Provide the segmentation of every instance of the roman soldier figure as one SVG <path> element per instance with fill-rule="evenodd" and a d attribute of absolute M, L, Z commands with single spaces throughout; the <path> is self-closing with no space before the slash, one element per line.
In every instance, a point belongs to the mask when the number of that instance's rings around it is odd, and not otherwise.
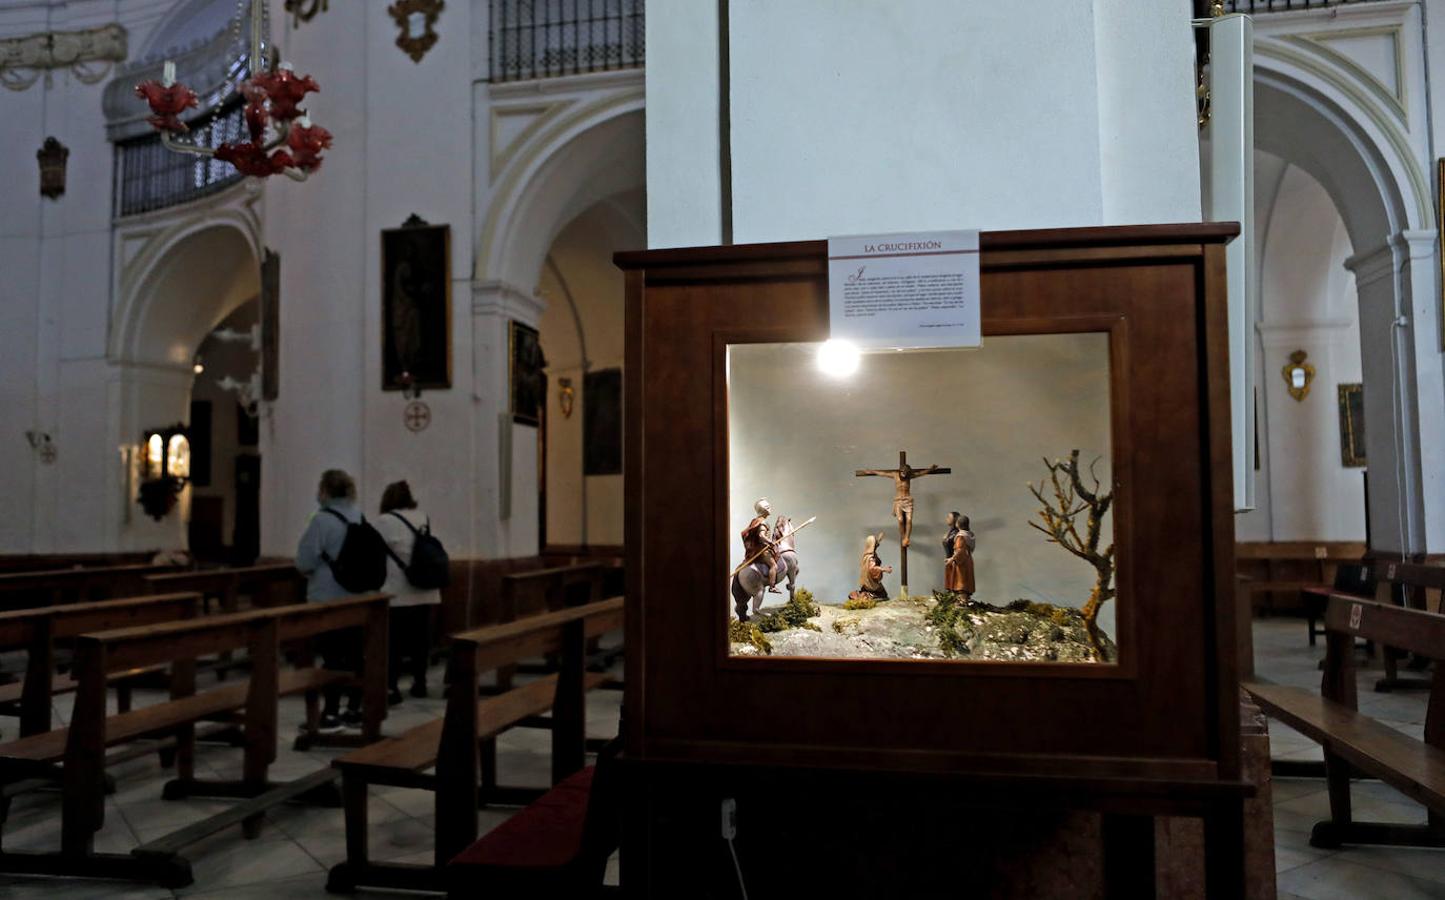
<path fill-rule="evenodd" d="M 772 512 L 770 502 L 764 497 L 755 502 L 755 516 L 741 534 L 744 550 L 744 560 L 751 559 L 757 554 L 757 561 L 764 563 L 768 569 L 768 593 L 781 593 L 776 586 L 778 570 L 776 545 L 771 536 L 768 519 Z"/>

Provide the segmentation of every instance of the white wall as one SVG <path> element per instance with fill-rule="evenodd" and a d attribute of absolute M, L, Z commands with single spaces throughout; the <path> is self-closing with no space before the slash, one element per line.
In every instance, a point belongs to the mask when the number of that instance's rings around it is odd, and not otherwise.
<path fill-rule="evenodd" d="M 910 466 L 947 465 L 952 474 L 927 476 L 913 482 L 916 524 L 910 549 L 910 594 L 924 594 L 943 585 L 945 515 L 955 509 L 970 517 L 978 543 L 975 556 L 978 599 L 1001 606 L 1021 597 L 1081 608 L 1094 584 L 1094 570 L 1028 526 L 1040 507 L 1026 486 L 1048 476 L 1042 458 L 1059 459 L 1077 447 L 1085 464 L 1100 456 L 1097 472 L 1104 485 L 1110 481 L 1109 356 L 1107 335 L 1084 334 L 990 337 L 981 350 L 886 352 L 865 355 L 856 375 L 838 380 L 817 371 L 813 344 L 734 345 L 729 353 L 730 554 L 735 564 L 742 561 L 740 533 L 752 517 L 755 500 L 768 496 L 776 512 L 799 523 L 815 515 L 819 520 L 798 536 L 799 582 L 825 603 L 840 604 L 857 585 L 859 559 L 866 534 L 884 532 L 883 559 L 896 570 L 883 581 L 893 595 L 900 586 L 898 530 L 890 509 L 895 487 L 889 478 L 855 476 L 855 469 L 897 467 L 898 450 L 907 450 Z M 1100 623 L 1112 634 L 1112 613 L 1107 609 Z"/>
<path fill-rule="evenodd" d="M 938 0 L 839 6 L 822 0 L 786 3 L 737 0 L 730 5 L 732 190 L 735 240 L 745 242 L 825 237 L 829 235 L 971 226 L 993 229 L 1150 221 L 1196 221 L 1200 214 L 1188 3 L 1182 0 L 1146 4 L 1106 1 L 1037 0 L 1025 16 L 1008 4 L 967 4 Z M 648 60 L 649 243 L 654 247 L 716 242 L 719 211 L 716 154 L 718 78 L 713 3 L 694 0 L 649 8 L 649 34 L 668 43 Z"/>
<path fill-rule="evenodd" d="M 1366 536 L 1363 469 L 1345 467 L 1342 462 L 1337 393 L 1338 385 L 1363 381 L 1357 292 L 1354 276 L 1344 265 L 1354 252 L 1338 211 L 1324 188 L 1304 171 L 1264 152 L 1256 160 L 1260 233 L 1261 320 L 1257 326 L 1260 445 L 1259 506 L 1236 520 L 1238 539 L 1256 541 L 1363 541 Z M 1294 350 L 1305 350 L 1317 372 L 1309 395 L 1301 402 L 1290 397 L 1281 372 Z"/>
<path fill-rule="evenodd" d="M 340 466 L 356 476 L 364 511 L 373 515 L 385 484 L 405 477 L 431 516 L 437 533 L 459 557 L 475 548 L 472 492 L 457 489 L 457 479 L 479 478 L 471 427 L 475 411 L 470 326 L 472 120 L 470 4 L 448 4 L 439 27 L 440 40 L 418 65 L 394 45 L 398 29 L 383 4 L 338 4 L 306 26 L 278 28 L 283 55 L 319 81 L 323 90 L 307 99 L 313 120 L 335 133 L 335 145 L 320 172 L 302 184 L 267 184 L 266 243 L 281 252 L 281 328 L 280 397 L 262 426 L 263 553 L 290 554 L 314 504 L 316 482 L 322 469 Z M 452 228 L 452 389 L 427 391 L 422 398 L 432 408 L 431 426 L 418 434 L 404 428 L 402 393 L 381 391 L 380 231 L 400 226 L 412 214 Z"/>

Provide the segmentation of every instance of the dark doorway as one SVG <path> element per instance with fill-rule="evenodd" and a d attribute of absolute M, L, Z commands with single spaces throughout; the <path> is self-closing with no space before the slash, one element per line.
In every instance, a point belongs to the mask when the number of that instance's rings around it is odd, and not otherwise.
<path fill-rule="evenodd" d="M 260 552 L 260 492 L 261 458 L 254 454 L 239 454 L 235 461 L 235 476 L 236 506 L 232 548 L 234 565 L 249 565 L 255 562 Z"/>

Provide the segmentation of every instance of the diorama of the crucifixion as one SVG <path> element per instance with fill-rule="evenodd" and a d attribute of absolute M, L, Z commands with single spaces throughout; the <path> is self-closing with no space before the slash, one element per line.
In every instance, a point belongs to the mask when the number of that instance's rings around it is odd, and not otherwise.
<path fill-rule="evenodd" d="M 1109 353 L 1105 334 L 1008 335 L 987 340 L 983 349 L 865 352 L 856 375 L 840 377 L 818 370 L 815 344 L 735 344 L 728 348 L 730 502 L 729 638 L 732 655 L 1103 663 L 1117 663 L 1113 533 Z M 968 390 L 921 392 L 916 387 L 942 376 Z M 890 496 L 869 485 L 875 477 L 893 482 Z M 896 467 L 876 468 L 880 455 L 897 453 Z M 935 537 L 916 542 L 914 531 L 936 527 Z"/>

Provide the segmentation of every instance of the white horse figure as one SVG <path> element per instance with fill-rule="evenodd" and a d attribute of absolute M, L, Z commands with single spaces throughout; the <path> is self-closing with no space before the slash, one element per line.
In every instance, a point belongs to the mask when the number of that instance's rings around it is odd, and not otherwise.
<path fill-rule="evenodd" d="M 735 611 L 740 621 L 748 621 L 750 614 L 756 615 L 761 609 L 768 582 L 768 567 L 766 561 L 761 558 L 747 565 L 731 579 L 730 592 L 733 598 Z M 786 577 L 789 600 L 793 600 L 796 579 L 799 567 L 796 549 L 795 532 L 788 517 L 778 516 L 773 532 L 773 538 L 778 551 L 777 561 L 779 581 Z"/>

